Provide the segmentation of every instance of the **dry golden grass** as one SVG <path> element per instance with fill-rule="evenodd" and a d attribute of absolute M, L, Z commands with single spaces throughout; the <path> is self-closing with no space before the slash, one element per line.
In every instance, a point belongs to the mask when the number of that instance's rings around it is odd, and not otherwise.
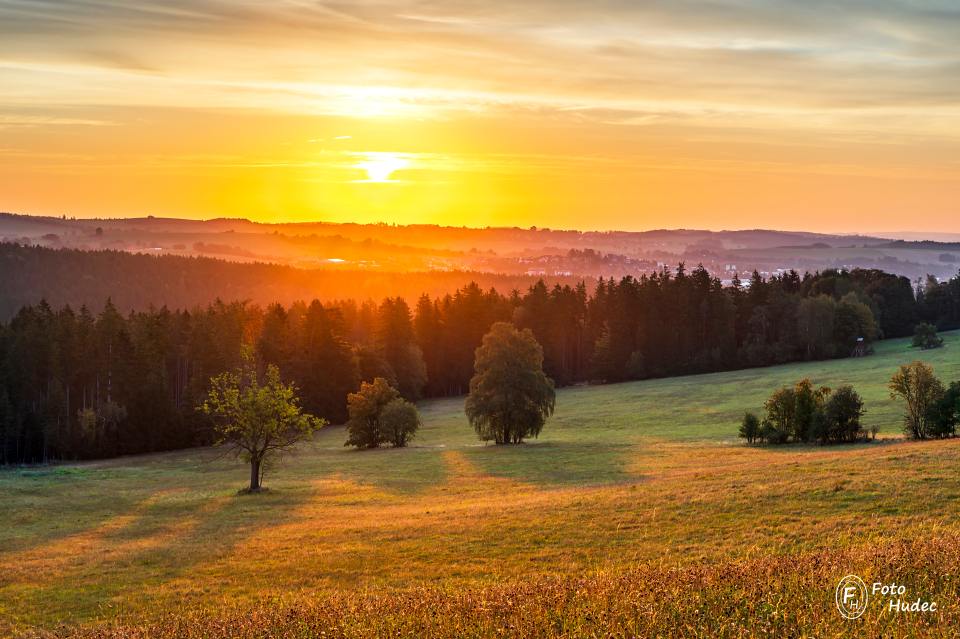
<path fill-rule="evenodd" d="M 331 594 L 321 598 L 301 597 L 270 600 L 224 610 L 175 612 L 147 623 L 131 624 L 117 621 L 95 628 L 50 635 L 117 639 L 309 637 L 352 638 L 379 637 L 520 637 L 848 637 L 954 637 L 960 624 L 957 602 L 960 537 L 952 533 L 921 543 L 902 540 L 863 548 L 785 555 L 682 567 L 651 564 L 633 569 L 573 576 L 543 576 L 500 584 L 449 589 L 428 586 L 383 592 L 370 590 Z M 938 612 L 905 614 L 886 611 L 881 599 L 861 619 L 844 620 L 834 607 L 832 585 L 853 571 L 870 583 L 895 575 L 907 589 L 908 597 L 938 602 Z"/>

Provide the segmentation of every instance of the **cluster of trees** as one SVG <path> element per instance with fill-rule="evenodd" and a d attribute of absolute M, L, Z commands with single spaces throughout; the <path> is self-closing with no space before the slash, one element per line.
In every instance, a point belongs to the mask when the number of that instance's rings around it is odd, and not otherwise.
<path fill-rule="evenodd" d="M 864 411 L 863 399 L 849 384 L 833 390 L 824 386 L 815 387 L 809 379 L 802 379 L 792 387 L 783 387 L 774 392 L 765 403 L 765 415 L 762 420 L 752 413 L 746 413 L 742 421 L 739 434 L 749 443 L 764 442 L 771 444 L 781 444 L 789 442 L 812 442 L 829 443 L 852 442 L 868 438 L 868 434 L 861 422 Z M 876 435 L 876 429 L 869 434 Z"/>
<path fill-rule="evenodd" d="M 237 456 L 250 464 L 249 493 L 261 490 L 264 469 L 279 459 L 282 453 L 309 436 L 327 422 L 302 412 L 295 386 L 282 382 L 277 366 L 270 364 L 262 376 L 250 349 L 244 349 L 243 365 L 235 371 L 220 374 L 211 380 L 211 387 L 199 410 L 216 420 L 217 444 L 229 446 Z M 542 371 L 542 350 L 529 330 L 519 331 L 508 323 L 496 323 L 476 351 L 475 373 L 466 405 L 467 414 L 482 440 L 494 439 L 497 444 L 520 444 L 525 437 L 537 436 L 554 408 L 554 385 Z M 347 445 L 374 449 L 384 443 L 403 448 L 420 427 L 420 417 L 415 405 L 407 401 L 381 376 L 371 383 L 363 382 L 358 392 L 348 395 L 349 415 Z"/>
<path fill-rule="evenodd" d="M 842 386 L 833 391 L 826 387 L 816 387 L 806 378 L 792 386 L 776 390 L 765 403 L 765 415 L 763 419 L 749 412 L 743 416 L 738 435 L 751 443 L 781 444 L 791 442 L 818 442 L 825 443 L 852 442 L 876 436 L 877 428 L 872 428 L 869 432 L 863 428 L 861 421 L 864 411 L 863 399 L 850 385 Z M 946 386 L 936 376 L 932 367 L 920 360 L 901 366 L 889 381 L 890 397 L 905 401 L 904 431 L 908 437 L 917 440 L 954 437 L 960 421 L 960 380 Z"/>
<path fill-rule="evenodd" d="M 926 439 L 951 437 L 955 435 L 957 426 L 960 421 L 960 382 L 953 382 L 947 387 L 936 377 L 933 367 L 921 361 L 916 361 L 910 364 L 902 365 L 889 381 L 890 397 L 902 399 L 906 405 L 904 417 L 904 431 L 910 438 L 922 440 Z"/>
<path fill-rule="evenodd" d="M 412 307 L 401 296 L 375 301 L 296 302 L 287 306 L 220 301 L 194 310 L 151 309 L 122 313 L 109 299 L 100 313 L 65 306 L 56 311 L 46 303 L 23 307 L 8 324 L 0 325 L 0 464 L 112 456 L 211 443 L 215 435 L 210 417 L 197 409 L 215 375 L 240 368 L 242 345 L 250 345 L 261 370 L 275 365 L 283 382 L 297 384 L 304 412 L 337 424 L 349 420 L 348 395 L 380 377 L 404 399 L 465 394 L 471 389 L 475 351 L 494 323 L 506 322 L 531 335 L 541 350 L 543 373 L 558 386 L 579 382 L 611 382 L 848 355 L 859 339 L 911 335 L 918 320 L 927 317 L 942 329 L 960 325 L 960 278 L 914 290 L 907 279 L 876 271 L 827 272 L 802 276 L 792 272 L 765 279 L 759 276 L 725 287 L 700 266 L 689 272 L 681 265 L 674 273 L 665 269 L 645 277 L 601 280 L 591 292 L 585 283 L 549 287 L 541 280 L 524 292 L 502 293 L 473 283 L 442 297 L 421 296 Z"/>
<path fill-rule="evenodd" d="M 377 377 L 371 383 L 363 382 L 358 392 L 348 395 L 349 419 L 346 424 L 348 435 L 345 445 L 361 448 L 374 448 L 387 444 L 397 447 L 405 447 L 414 436 L 421 423 L 419 412 L 414 404 L 402 398 L 400 392 L 391 386 L 385 378 Z"/>
<path fill-rule="evenodd" d="M 21 309 L 9 324 L 0 326 L 0 464 L 112 456 L 176 448 L 211 442 L 214 436 L 207 420 L 195 408 L 207 392 L 212 376 L 240 367 L 242 339 L 250 327 L 250 311 L 243 305 L 218 303 L 193 312 L 173 312 L 165 309 L 121 315 L 109 300 L 97 316 L 84 307 L 76 311 L 67 306 L 55 311 L 45 303 Z"/>

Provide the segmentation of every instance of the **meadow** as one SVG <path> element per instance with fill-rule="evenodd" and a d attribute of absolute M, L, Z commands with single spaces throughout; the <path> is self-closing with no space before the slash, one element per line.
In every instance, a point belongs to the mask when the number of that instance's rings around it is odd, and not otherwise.
<path fill-rule="evenodd" d="M 81 464 L 0 470 L 0 633 L 131 637 L 180 636 L 704 636 L 830 636 L 848 634 L 949 636 L 960 623 L 960 474 L 960 440 L 909 442 L 901 439 L 901 406 L 888 395 L 886 383 L 899 364 L 927 360 L 945 382 L 960 379 L 960 333 L 954 332 L 941 349 L 919 353 L 905 340 L 882 341 L 870 357 L 602 386 L 573 387 L 558 391 L 557 411 L 538 439 L 514 448 L 479 443 L 463 414 L 463 398 L 421 403 L 424 425 L 409 449 L 358 451 L 343 448 L 344 429 L 330 426 L 267 473 L 263 495 L 239 495 L 247 478 L 244 465 L 207 448 Z M 735 435 L 744 410 L 759 411 L 770 391 L 804 377 L 832 387 L 852 383 L 866 400 L 866 427 L 879 426 L 879 441 L 841 446 L 747 447 Z M 909 594 L 939 601 L 936 614 L 895 615 L 876 607 L 855 622 L 842 619 L 832 603 L 838 578 L 848 573 L 905 584 Z"/>

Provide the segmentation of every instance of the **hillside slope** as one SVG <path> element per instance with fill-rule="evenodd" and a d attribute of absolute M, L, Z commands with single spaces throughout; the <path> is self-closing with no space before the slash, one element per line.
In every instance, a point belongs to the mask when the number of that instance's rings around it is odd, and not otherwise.
<path fill-rule="evenodd" d="M 680 631 L 689 636 L 735 636 L 746 621 L 766 623 L 774 636 L 798 628 L 821 637 L 845 628 L 832 605 L 834 581 L 850 570 L 903 584 L 941 602 L 940 613 L 920 621 L 869 613 L 858 628 L 864 633 L 945 635 L 958 621 L 957 556 L 948 540 L 960 538 L 960 440 L 914 443 L 899 440 L 899 406 L 886 395 L 885 383 L 898 365 L 916 358 L 928 360 L 944 380 L 960 379 L 960 333 L 954 332 L 941 350 L 919 353 L 902 340 L 884 342 L 873 357 L 559 391 L 557 413 L 538 440 L 516 448 L 485 446 L 476 441 L 462 414 L 462 398 L 424 403 L 424 429 L 411 449 L 358 452 L 342 448 L 343 429 L 329 428 L 265 478 L 269 493 L 253 497 L 237 495 L 246 478 L 243 466 L 204 449 L 59 467 L 0 471 L 4 526 L 0 538 L 0 630 L 50 629 L 60 623 L 100 628 L 99 623 L 156 623 L 139 636 L 262 636 L 265 631 L 302 636 L 359 636 L 397 632 L 410 636 L 483 636 L 501 627 L 507 637 L 552 634 L 564 627 L 570 636 L 585 636 L 609 626 L 625 635 Z M 745 409 L 758 410 L 771 389 L 802 377 L 832 386 L 852 382 L 867 398 L 867 424 L 881 426 L 881 442 L 843 446 L 746 447 L 735 439 L 737 420 Z M 525 612 L 502 606 L 530 598 Z M 684 630 L 675 624 L 687 614 L 694 621 Z M 658 578 L 646 589 L 635 580 Z M 137 636 L 130 626 L 116 636 Z"/>

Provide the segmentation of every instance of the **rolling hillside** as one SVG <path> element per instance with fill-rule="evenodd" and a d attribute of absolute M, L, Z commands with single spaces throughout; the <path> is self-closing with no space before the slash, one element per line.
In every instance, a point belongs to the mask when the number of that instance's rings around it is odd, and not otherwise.
<path fill-rule="evenodd" d="M 365 636 L 390 634 L 408 636 L 532 636 L 560 630 L 568 636 L 592 636 L 601 631 L 630 636 L 668 632 L 690 636 L 745 636 L 745 620 L 765 626 L 772 637 L 799 632 L 822 637 L 849 629 L 833 607 L 835 581 L 848 572 L 906 584 L 912 594 L 940 601 L 939 613 L 909 620 L 871 610 L 855 625 L 859 634 L 947 636 L 960 620 L 957 597 L 960 527 L 960 440 L 914 443 L 900 440 L 899 406 L 887 396 L 886 382 L 899 364 L 921 357 L 946 381 L 960 379 L 960 332 L 948 334 L 945 348 L 919 354 L 904 339 L 883 342 L 872 357 L 604 386 L 563 389 L 558 393 L 556 414 L 536 442 L 504 449 L 477 442 L 456 399 L 423 403 L 424 427 L 410 449 L 357 452 L 343 448 L 344 429 L 331 426 L 265 477 L 270 492 L 256 497 L 237 495 L 245 480 L 245 467 L 205 449 L 76 465 L 0 470 L 3 527 L 0 533 L 0 634 L 67 624 L 61 631 L 122 636 Z M 831 386 L 851 382 L 867 399 L 866 425 L 881 427 L 879 442 L 843 446 L 747 447 L 736 440 L 737 421 L 745 410 L 758 410 L 772 389 L 803 377 Z"/>

